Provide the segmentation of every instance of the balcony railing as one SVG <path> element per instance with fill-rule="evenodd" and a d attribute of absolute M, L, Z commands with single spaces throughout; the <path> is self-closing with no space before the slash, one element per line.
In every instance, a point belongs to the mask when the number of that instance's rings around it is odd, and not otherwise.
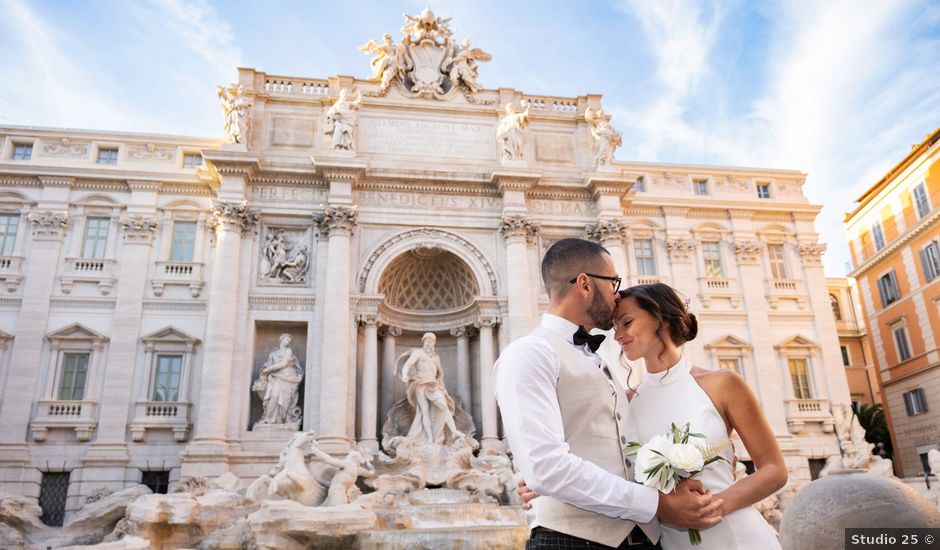
<path fill-rule="evenodd" d="M 664 281 L 664 278 L 656 275 L 642 275 L 634 277 L 634 285 L 646 285 L 659 283 Z"/>
<path fill-rule="evenodd" d="M 578 111 L 578 99 L 547 96 L 524 96 L 524 100 L 531 111 L 535 113 L 543 114 L 547 113 L 552 114 L 570 117 L 575 117 Z"/>
<path fill-rule="evenodd" d="M 834 429 L 834 420 L 830 408 L 829 400 L 825 399 L 792 399 L 786 401 L 786 416 L 789 427 L 792 433 L 800 433 L 804 431 L 807 424 L 820 424 L 821 428 L 824 433 L 832 433 Z"/>
<path fill-rule="evenodd" d="M 265 92 L 272 95 L 291 95 L 314 96 L 328 96 L 330 93 L 328 81 L 323 80 L 302 79 L 272 76 L 265 79 Z"/>
<path fill-rule="evenodd" d="M 192 297 L 198 297 L 205 285 L 204 274 L 204 264 L 199 262 L 188 262 L 161 261 L 156 262 L 155 275 L 151 282 L 154 294 L 161 297 L 167 285 L 189 286 Z"/>
<path fill-rule="evenodd" d="M 778 307 L 780 300 L 791 300 L 795 301 L 800 309 L 804 309 L 807 302 L 807 298 L 804 289 L 803 281 L 799 279 L 770 279 L 768 282 L 768 290 L 767 299 L 771 307 L 774 309 Z"/>
<path fill-rule="evenodd" d="M 34 441 L 45 441 L 49 429 L 56 429 L 61 428 L 74 430 L 79 441 L 89 441 L 96 427 L 97 422 L 96 417 L 97 402 L 90 400 L 41 400 L 38 405 L 38 411 L 30 426 L 31 431 Z"/>
<path fill-rule="evenodd" d="M 69 294 L 76 282 L 84 282 L 98 284 L 101 294 L 108 295 L 116 282 L 114 274 L 116 261 L 112 259 L 67 258 L 65 272 L 60 278 L 62 293 Z"/>
<path fill-rule="evenodd" d="M 5 282 L 8 292 L 14 292 L 18 287 L 23 278 L 22 272 L 23 258 L 18 256 L 0 256 L 0 281 Z"/>
<path fill-rule="evenodd" d="M 735 309 L 740 306 L 741 298 L 741 292 L 738 283 L 736 279 L 721 277 L 699 277 L 700 292 L 699 296 L 702 303 L 703 307 L 708 308 L 715 299 L 726 299 L 731 305 Z"/>
<path fill-rule="evenodd" d="M 176 440 L 181 442 L 187 439 L 191 425 L 189 421 L 189 414 L 192 403 L 186 402 L 146 401 L 137 401 L 134 420 L 130 423 L 130 431 L 134 441 L 143 441 L 146 430 L 163 429 L 168 429 L 172 431 Z"/>

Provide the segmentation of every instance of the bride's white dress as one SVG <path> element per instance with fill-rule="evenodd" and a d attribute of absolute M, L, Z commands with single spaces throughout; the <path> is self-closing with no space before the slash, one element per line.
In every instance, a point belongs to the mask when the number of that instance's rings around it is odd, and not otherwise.
<path fill-rule="evenodd" d="M 667 434 L 672 422 L 681 427 L 687 422 L 691 424 L 691 432 L 704 434 L 706 439 L 694 438 L 689 442 L 716 447 L 728 441 L 726 426 L 721 416 L 708 396 L 691 375 L 691 364 L 683 357 L 675 366 L 663 373 L 644 373 L 643 380 L 630 404 L 631 417 L 635 420 L 641 443 L 657 435 Z M 716 526 L 701 531 L 702 543 L 696 547 L 690 544 L 687 530 L 676 528 L 663 523 L 661 543 L 664 550 L 691 549 L 703 550 L 764 549 L 779 549 L 780 545 L 773 529 L 755 508 L 749 507 L 730 513 Z M 702 481 L 705 488 L 715 493 L 722 491 L 734 482 L 730 463 L 733 453 L 729 444 L 719 453 L 730 462 L 714 461 L 693 478 Z"/>

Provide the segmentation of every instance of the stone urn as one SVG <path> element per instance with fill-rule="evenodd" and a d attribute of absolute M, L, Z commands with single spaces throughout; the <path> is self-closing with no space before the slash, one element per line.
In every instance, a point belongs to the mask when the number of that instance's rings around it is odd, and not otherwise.
<path fill-rule="evenodd" d="M 844 530 L 848 528 L 878 527 L 905 528 L 940 528 L 940 512 L 912 488 L 897 479 L 871 475 L 862 470 L 835 470 L 828 476 L 812 482 L 799 491 L 786 508 L 780 527 L 780 537 L 783 550 L 843 550 Z"/>

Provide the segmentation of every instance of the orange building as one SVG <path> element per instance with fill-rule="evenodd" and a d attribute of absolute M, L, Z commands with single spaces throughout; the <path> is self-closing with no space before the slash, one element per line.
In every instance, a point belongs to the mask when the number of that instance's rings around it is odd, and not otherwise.
<path fill-rule="evenodd" d="M 940 445 L 940 301 L 940 127 L 912 149 L 904 159 L 858 199 L 857 208 L 844 218 L 855 269 L 850 275 L 856 279 L 880 384 L 885 410 L 892 436 L 898 473 L 902 476 L 920 476 L 928 469 L 926 457 L 928 451 Z"/>
<path fill-rule="evenodd" d="M 867 329 L 856 282 L 850 278 L 827 278 L 827 284 L 833 316 L 836 322 L 841 356 L 853 405 L 873 405 L 882 402 L 879 387 L 878 377 L 867 333 Z"/>

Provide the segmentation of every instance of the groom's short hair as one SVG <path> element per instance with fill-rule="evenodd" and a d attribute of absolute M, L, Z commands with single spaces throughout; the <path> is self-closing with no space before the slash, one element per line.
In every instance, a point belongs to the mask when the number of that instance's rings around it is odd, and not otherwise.
<path fill-rule="evenodd" d="M 608 251 L 599 244 L 582 239 L 574 238 L 567 238 L 556 242 L 548 249 L 541 263 L 541 274 L 546 291 L 550 299 L 560 298 L 566 295 L 571 286 L 569 281 L 580 273 L 593 270 L 599 267 L 603 255 L 609 255 Z"/>

